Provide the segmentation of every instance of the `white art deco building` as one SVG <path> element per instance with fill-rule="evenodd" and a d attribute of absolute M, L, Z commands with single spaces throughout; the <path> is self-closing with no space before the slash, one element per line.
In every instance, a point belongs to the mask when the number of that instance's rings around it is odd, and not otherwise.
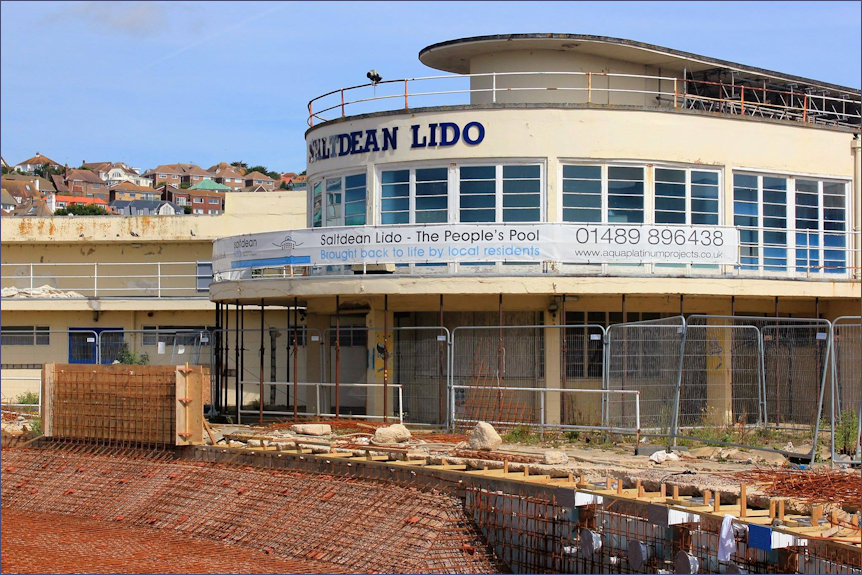
<path fill-rule="evenodd" d="M 390 80 L 336 90 L 309 102 L 307 223 L 304 228 L 223 238 L 214 243 L 212 297 L 223 319 L 237 306 L 254 313 L 244 327 L 304 325 L 303 338 L 317 334 L 324 347 L 304 349 L 299 381 L 402 385 L 402 404 L 391 390 L 342 388 L 339 407 L 357 413 L 396 415 L 398 407 L 417 423 L 442 423 L 448 401 L 444 371 L 469 372 L 476 380 L 509 377 L 522 383 L 596 385 L 603 359 L 592 339 L 556 329 L 526 331 L 501 354 L 503 335 L 473 336 L 469 353 L 439 351 L 455 329 L 471 326 L 601 326 L 690 314 L 827 318 L 860 314 L 860 91 L 850 88 L 628 40 L 575 34 L 513 34 L 459 39 L 428 46 L 418 54 L 422 63 L 445 74 L 422 79 Z M 407 337 L 412 341 L 430 336 L 419 352 L 398 351 Z M 483 345 L 495 353 L 485 363 Z"/>

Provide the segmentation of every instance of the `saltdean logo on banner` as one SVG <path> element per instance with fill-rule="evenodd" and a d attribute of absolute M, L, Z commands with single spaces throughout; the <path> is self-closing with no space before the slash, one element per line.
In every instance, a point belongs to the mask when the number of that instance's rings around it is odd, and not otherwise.
<path fill-rule="evenodd" d="M 539 223 L 534 224 L 444 224 L 317 228 L 255 234 L 219 239 L 214 242 L 213 269 L 215 273 L 241 269 L 283 266 L 321 266 L 325 265 L 490 262 L 553 262 L 582 264 L 641 263 L 737 264 L 739 237 L 736 228 L 720 226 L 697 226 Z"/>

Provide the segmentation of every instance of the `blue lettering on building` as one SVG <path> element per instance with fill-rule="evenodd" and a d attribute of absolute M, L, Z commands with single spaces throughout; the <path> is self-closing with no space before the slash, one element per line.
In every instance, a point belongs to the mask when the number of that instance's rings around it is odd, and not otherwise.
<path fill-rule="evenodd" d="M 331 158 L 373 152 L 395 150 L 398 146 L 398 127 L 362 130 L 337 134 L 312 140 L 308 144 L 308 164 Z M 481 143 L 485 136 L 485 127 L 479 122 L 473 121 L 461 126 L 453 122 L 430 123 L 425 125 L 415 124 L 410 126 L 411 142 L 410 148 L 432 148 L 453 146 L 460 142 L 473 146 Z"/>

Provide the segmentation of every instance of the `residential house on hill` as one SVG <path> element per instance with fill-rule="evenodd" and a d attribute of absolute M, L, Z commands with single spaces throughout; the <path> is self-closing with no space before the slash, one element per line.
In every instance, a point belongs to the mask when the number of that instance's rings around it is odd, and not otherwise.
<path fill-rule="evenodd" d="M 87 197 L 97 197 L 103 199 L 107 205 L 109 195 L 106 183 L 101 180 L 93 171 L 82 169 L 67 169 L 63 179 L 67 189 L 70 194 L 80 194 Z"/>
<path fill-rule="evenodd" d="M 254 171 L 244 175 L 243 179 L 246 188 L 257 186 L 263 186 L 268 191 L 272 191 L 275 186 L 275 180 L 269 176 L 258 171 Z"/>
<path fill-rule="evenodd" d="M 62 165 L 41 154 L 36 151 L 36 155 L 15 165 L 14 168 L 19 171 L 32 174 L 35 169 L 47 164 L 51 167 L 58 169 L 63 169 Z"/>
<path fill-rule="evenodd" d="M 244 169 L 239 168 L 225 163 L 221 163 L 211 167 L 207 170 L 213 175 L 213 180 L 218 183 L 227 186 L 234 191 L 241 191 L 245 185 L 244 178 Z"/>
<path fill-rule="evenodd" d="M 158 200 L 135 200 L 131 201 L 121 200 L 115 200 L 110 205 L 111 211 L 119 215 L 130 216 L 172 215 L 181 215 L 185 213 L 183 208 L 171 202 Z"/>
<path fill-rule="evenodd" d="M 33 184 L 36 190 L 42 194 L 53 193 L 57 190 L 54 185 L 50 180 L 39 176 L 15 173 L 3 175 L 3 181 L 24 181 Z"/>
<path fill-rule="evenodd" d="M 172 202 L 184 208 L 187 206 L 192 214 L 204 215 L 217 215 L 223 213 L 224 209 L 224 203 L 225 191 L 212 190 L 208 189 L 193 189 L 194 187 L 186 189 L 181 189 L 174 186 L 167 185 L 159 188 L 164 200 Z M 210 183 L 220 185 L 215 182 Z M 206 185 L 211 182 L 205 182 Z"/>
<path fill-rule="evenodd" d="M 109 199 L 113 206 L 113 201 L 133 201 L 138 200 L 157 201 L 161 200 L 161 193 L 149 186 L 137 185 L 131 182 L 124 181 L 112 186 L 109 190 Z"/>
<path fill-rule="evenodd" d="M 9 216 L 24 217 L 47 217 L 53 215 L 53 212 L 48 205 L 45 199 L 39 198 L 27 198 L 18 205 L 14 207 Z M 48 198 L 54 197 L 49 195 Z"/>
<path fill-rule="evenodd" d="M 9 178 L 5 176 L 2 179 L 2 188 L 13 197 L 18 205 L 22 204 L 25 200 L 32 199 L 40 199 L 42 195 L 33 183 L 29 181 L 23 181 Z"/>
<path fill-rule="evenodd" d="M 190 186 L 205 179 L 212 179 L 214 175 L 194 164 L 178 163 L 176 164 L 170 164 L 160 165 L 153 169 L 145 171 L 143 176 L 149 178 L 154 183 L 154 187 L 158 187 L 161 183 L 173 185 L 180 187 L 184 184 Z"/>
<path fill-rule="evenodd" d="M 85 161 L 81 164 L 95 173 L 110 187 L 114 186 L 121 182 L 130 182 L 138 186 L 147 186 L 151 188 L 153 183 L 151 179 L 141 175 L 137 169 L 130 167 L 124 163 L 101 162 L 89 163 Z"/>
<path fill-rule="evenodd" d="M 0 211 L 3 215 L 7 215 L 11 213 L 14 208 L 19 204 L 4 187 L 3 189 L 0 189 Z"/>

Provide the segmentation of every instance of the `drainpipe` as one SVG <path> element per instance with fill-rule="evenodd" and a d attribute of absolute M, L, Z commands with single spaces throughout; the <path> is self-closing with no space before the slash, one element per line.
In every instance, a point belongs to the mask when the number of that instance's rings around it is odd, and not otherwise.
<path fill-rule="evenodd" d="M 853 265 L 855 269 L 855 275 L 857 278 L 862 277 L 862 247 L 862 213 L 862 175 L 862 158 L 860 154 L 860 134 L 855 134 L 851 143 L 851 149 L 854 164 L 853 171 L 853 185 L 854 189 L 852 194 L 855 204 L 854 210 L 855 214 L 852 230 L 854 234 L 854 242 L 855 244 Z"/>

